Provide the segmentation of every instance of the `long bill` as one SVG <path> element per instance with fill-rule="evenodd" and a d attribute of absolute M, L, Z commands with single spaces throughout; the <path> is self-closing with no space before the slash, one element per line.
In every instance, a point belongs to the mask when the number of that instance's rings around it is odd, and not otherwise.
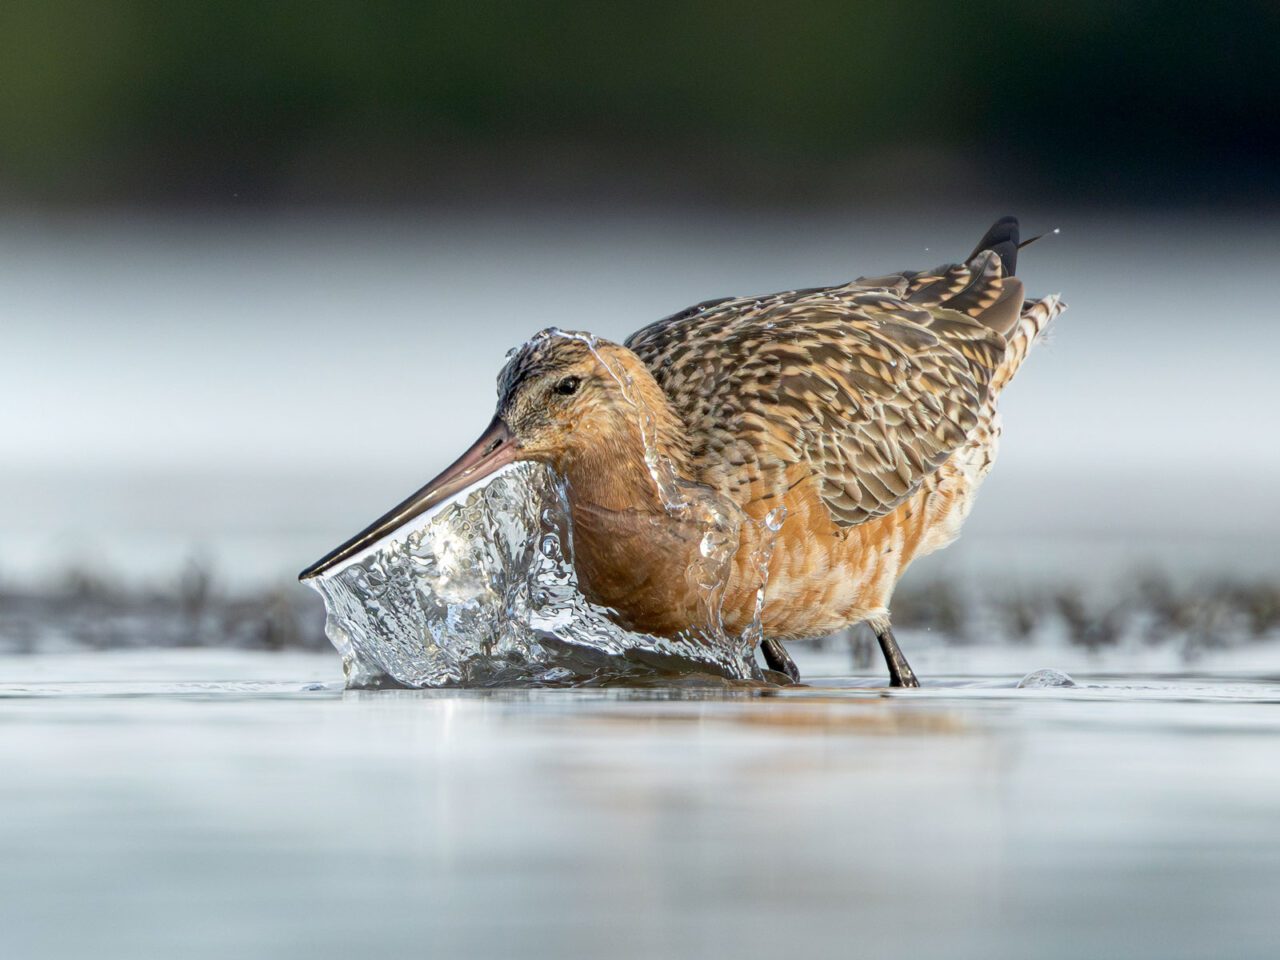
<path fill-rule="evenodd" d="M 443 502 L 455 494 L 516 460 L 518 445 L 506 424 L 495 416 L 481 437 L 460 457 L 431 481 L 358 534 L 299 574 L 300 582 L 312 579 L 345 562 L 378 542 L 398 528 Z"/>

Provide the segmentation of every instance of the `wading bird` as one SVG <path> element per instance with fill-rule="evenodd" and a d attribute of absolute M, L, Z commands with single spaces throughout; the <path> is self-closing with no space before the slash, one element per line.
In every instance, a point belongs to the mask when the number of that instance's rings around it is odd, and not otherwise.
<path fill-rule="evenodd" d="M 1014 272 L 1019 248 L 1017 219 L 1008 216 L 995 223 L 963 263 L 857 280 L 841 285 L 703 302 L 641 329 L 621 345 L 583 335 L 544 330 L 515 352 L 499 376 L 497 415 L 474 446 L 416 494 L 302 574 L 310 578 L 347 559 L 453 494 L 517 459 L 545 462 L 566 480 L 573 527 L 573 558 L 584 595 L 613 610 L 627 628 L 669 637 L 701 624 L 707 590 L 687 574 L 705 553 L 705 523 L 672 508 L 672 491 L 705 490 L 736 505 L 748 520 L 735 528 L 720 587 L 719 608 L 725 631 L 740 632 L 754 622 L 765 538 L 771 541 L 761 619 L 762 653 L 771 668 L 799 677 L 781 641 L 822 636 L 861 621 L 875 629 L 894 686 L 919 686 L 891 630 L 890 597 L 911 561 L 946 545 L 957 536 L 981 482 L 993 463 L 1000 429 L 995 403 L 1042 331 L 1065 307 L 1057 296 L 1028 301 Z M 764 521 L 783 518 L 775 534 Z"/>

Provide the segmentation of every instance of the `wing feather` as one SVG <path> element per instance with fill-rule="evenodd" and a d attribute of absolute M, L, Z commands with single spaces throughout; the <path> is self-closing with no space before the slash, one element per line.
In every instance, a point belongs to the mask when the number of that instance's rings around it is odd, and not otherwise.
<path fill-rule="evenodd" d="M 846 528 L 891 512 L 961 445 L 978 420 L 1007 345 L 1002 332 L 981 321 L 985 312 L 1022 292 L 1005 299 L 1000 257 L 982 253 L 969 262 L 928 272 L 858 280 L 844 286 L 717 301 L 683 311 L 634 334 L 626 343 L 652 371 L 695 437 L 694 459 L 702 481 L 740 500 L 775 500 L 796 483 L 814 476 L 834 524 Z"/>

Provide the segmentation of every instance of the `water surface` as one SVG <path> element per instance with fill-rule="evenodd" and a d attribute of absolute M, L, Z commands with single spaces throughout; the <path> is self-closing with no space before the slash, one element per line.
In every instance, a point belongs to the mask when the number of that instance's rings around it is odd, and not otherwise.
<path fill-rule="evenodd" d="M 1036 654 L 1005 650 L 1002 673 L 936 675 L 926 651 L 917 664 L 928 685 L 919 692 L 887 692 L 880 677 L 831 677 L 797 689 L 754 693 L 693 685 L 645 690 L 343 691 L 335 656 L 181 650 L 0 658 L 0 921 L 6 957 L 608 957 L 828 956 L 977 957 L 1275 957 L 1280 943 L 1274 900 L 1280 866 L 1280 677 L 1253 671 L 1075 675 L 1078 688 L 1019 691 L 1014 685 Z M 801 667 L 818 675 L 837 661 L 801 653 Z"/>

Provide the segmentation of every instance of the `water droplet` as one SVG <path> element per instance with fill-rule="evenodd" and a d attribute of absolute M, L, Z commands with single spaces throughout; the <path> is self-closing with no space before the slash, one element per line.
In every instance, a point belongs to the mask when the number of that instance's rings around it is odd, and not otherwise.
<path fill-rule="evenodd" d="M 1017 685 L 1018 689 L 1057 688 L 1076 687 L 1077 685 L 1073 679 L 1064 672 L 1051 668 L 1044 668 L 1032 672 L 1026 675 Z"/>

